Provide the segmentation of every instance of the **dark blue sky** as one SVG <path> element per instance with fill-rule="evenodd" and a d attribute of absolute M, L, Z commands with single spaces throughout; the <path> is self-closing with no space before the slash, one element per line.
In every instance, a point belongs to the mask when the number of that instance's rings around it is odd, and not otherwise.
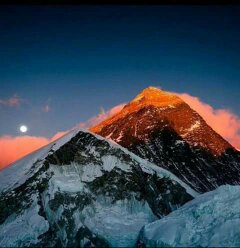
<path fill-rule="evenodd" d="M 16 108 L 0 105 L 0 135 L 7 134 L 14 135 L 18 134 L 18 124 L 24 123 L 30 127 L 29 134 L 50 136 L 58 131 L 70 128 L 76 124 L 98 114 L 101 107 L 107 109 L 120 103 L 129 101 L 144 88 L 150 85 L 157 86 L 169 91 L 184 92 L 194 95 L 216 108 L 228 108 L 240 116 L 240 6 L 144 6 L 74 6 L 0 6 L 0 99 L 7 99 L 16 94 L 24 100 L 21 106 Z M 46 113 L 42 111 L 43 106 L 48 103 L 52 111 Z"/>

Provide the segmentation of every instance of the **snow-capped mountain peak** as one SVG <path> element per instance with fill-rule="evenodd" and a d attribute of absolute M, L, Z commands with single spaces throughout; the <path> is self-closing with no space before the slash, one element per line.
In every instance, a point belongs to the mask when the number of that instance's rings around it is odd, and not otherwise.
<path fill-rule="evenodd" d="M 191 146 L 206 150 L 216 155 L 221 155 L 227 148 L 234 148 L 212 129 L 197 112 L 193 110 L 178 96 L 172 93 L 164 91 L 154 87 L 147 87 L 131 101 L 127 104 L 124 107 L 120 112 L 109 118 L 103 121 L 99 124 L 90 128 L 90 131 L 112 139 L 124 146 L 124 138 L 120 140 L 120 136 L 125 136 L 124 132 L 132 133 L 135 138 L 147 141 L 149 140 L 149 134 L 155 130 L 165 127 L 171 128 L 177 135 Z M 121 120 L 125 120 L 124 124 Z"/>
<path fill-rule="evenodd" d="M 119 112 L 113 116 L 90 128 L 91 131 L 114 141 L 145 159 L 171 171 L 195 189 L 201 192 L 216 188 L 217 186 L 225 183 L 234 184 L 240 183 L 240 153 L 210 127 L 201 116 L 179 97 L 172 93 L 166 92 L 154 87 L 147 87 L 131 101 Z"/>
<path fill-rule="evenodd" d="M 179 104 L 183 103 L 183 100 L 177 96 L 169 92 L 163 91 L 155 87 L 149 87 L 145 89 L 139 94 L 131 101 L 127 104 L 124 107 L 120 112 L 109 118 L 105 120 L 101 123 L 100 124 L 95 126 L 90 129 L 92 132 L 97 133 L 101 131 L 103 127 L 110 125 L 118 120 L 123 118 L 132 113 L 135 113 L 144 107 L 153 106 L 157 107 L 159 109 L 163 110 L 176 108 Z"/>
<path fill-rule="evenodd" d="M 184 102 L 177 96 L 169 92 L 158 89 L 160 88 L 153 87 L 150 87 L 146 88 L 131 101 L 132 104 L 137 102 L 143 105 L 147 105 L 164 106 L 175 105 L 179 103 Z"/>

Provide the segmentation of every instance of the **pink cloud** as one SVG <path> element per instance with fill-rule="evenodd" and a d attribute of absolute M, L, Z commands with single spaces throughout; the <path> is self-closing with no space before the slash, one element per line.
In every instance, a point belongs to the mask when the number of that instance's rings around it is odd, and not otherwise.
<path fill-rule="evenodd" d="M 4 136 L 0 137 L 0 155 L 1 153 L 0 161 L 0 169 L 4 168 L 5 167 L 9 164 L 24 156 L 33 151 L 49 143 L 48 139 L 44 137 L 26 136 L 18 136 L 14 137 L 10 136 Z"/>
<path fill-rule="evenodd" d="M 50 138 L 38 136 L 15 136 L 17 137 L 9 136 L 1 136 L 0 139 L 0 169 L 2 169 L 15 161 L 32 152 L 40 148 L 61 137 L 72 129 L 63 131 L 57 133 Z M 121 110 L 125 104 L 120 104 L 107 111 L 103 111 L 96 116 L 91 118 L 85 122 L 81 122 L 73 128 L 82 128 L 86 129 L 93 125 L 97 124 L 106 118 L 111 116 Z"/>
<path fill-rule="evenodd" d="M 0 105 L 3 105 L 11 107 L 15 107 L 20 106 L 20 105 L 22 101 L 22 99 L 18 96 L 15 94 L 15 95 L 9 98 L 10 99 L 7 99 L 3 100 L 5 99 L 0 99 Z"/>
<path fill-rule="evenodd" d="M 235 114 L 230 110 L 226 109 L 215 109 L 211 106 L 209 104 L 205 103 L 198 98 L 199 97 L 192 96 L 186 93 L 175 93 L 184 100 L 191 108 L 200 114 L 211 127 L 231 144 L 235 147 L 239 149 L 240 149 L 240 117 Z"/>
<path fill-rule="evenodd" d="M 17 137 L 9 136 L 1 136 L 0 139 L 0 154 L 3 154 L 0 158 L 0 169 L 2 169 L 11 163 L 32 152 L 56 140 L 66 134 L 69 131 L 63 131 L 55 134 L 53 137 L 49 138 L 38 136 L 15 136 Z"/>
<path fill-rule="evenodd" d="M 53 137 L 49 138 L 38 136 L 15 136 L 17 137 L 9 136 L 1 136 L 0 139 L 0 155 L 1 153 L 0 162 L 0 169 L 2 169 L 11 163 L 32 152 L 54 141 L 62 136 L 68 132 L 69 131 L 62 131 L 64 132 L 59 132 L 54 135 Z"/>

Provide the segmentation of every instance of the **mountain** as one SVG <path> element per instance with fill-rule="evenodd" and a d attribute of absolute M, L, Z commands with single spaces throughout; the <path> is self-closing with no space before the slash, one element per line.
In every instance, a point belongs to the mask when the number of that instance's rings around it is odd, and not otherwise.
<path fill-rule="evenodd" d="M 153 87 L 149 87 L 144 90 L 118 113 L 89 129 L 93 132 L 116 142 L 130 151 L 141 157 L 150 161 L 157 165 L 170 171 L 198 192 L 204 192 L 212 190 L 223 184 L 240 184 L 240 153 L 210 127 L 198 113 L 192 109 L 179 97 L 171 93 L 163 91 Z"/>
<path fill-rule="evenodd" d="M 195 197 L 197 193 L 173 174 L 139 157 L 118 145 L 99 136 L 82 130 L 73 130 L 63 137 L 13 164 L 0 172 L 0 247 L 67 247 L 106 247 L 110 246 L 117 247 L 133 247 L 137 243 L 139 232 L 144 225 L 163 217 Z"/>
<path fill-rule="evenodd" d="M 236 186 L 224 185 L 213 191 L 200 195 L 193 200 L 187 203 L 180 208 L 161 219 L 146 225 L 144 227 L 141 231 L 139 245 L 139 247 L 240 247 L 240 234 L 239 230 L 240 224 L 240 207 L 240 186 Z"/>

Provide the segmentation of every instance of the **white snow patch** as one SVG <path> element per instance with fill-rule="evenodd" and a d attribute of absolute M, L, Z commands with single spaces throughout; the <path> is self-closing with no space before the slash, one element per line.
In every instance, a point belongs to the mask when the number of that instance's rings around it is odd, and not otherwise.
<path fill-rule="evenodd" d="M 136 96 L 132 101 L 133 102 L 138 101 L 142 99 L 143 99 L 144 96 L 140 94 Z"/>
<path fill-rule="evenodd" d="M 197 121 L 192 125 L 191 126 L 188 130 L 189 131 L 193 131 L 195 129 L 200 127 L 200 121 Z"/>
<path fill-rule="evenodd" d="M 104 156 L 102 157 L 103 165 L 103 169 L 107 171 L 111 171 L 114 167 L 117 167 L 124 171 L 128 172 L 131 171 L 131 166 L 128 164 L 123 163 L 117 158 L 113 156 Z"/>
<path fill-rule="evenodd" d="M 53 196 L 56 191 L 66 192 L 70 192 L 73 193 L 78 192 L 82 190 L 84 186 L 82 182 L 82 178 L 83 174 L 81 170 L 80 171 L 80 167 L 73 163 L 70 165 L 65 165 L 61 166 L 55 165 L 50 165 L 50 173 L 54 173 L 49 181 L 49 190 L 48 188 L 49 193 Z"/>
<path fill-rule="evenodd" d="M 186 137 L 189 133 L 196 129 L 200 127 L 201 124 L 199 120 L 198 120 L 193 124 L 192 124 L 190 128 L 184 130 L 185 133 L 181 134 L 182 137 Z"/>
<path fill-rule="evenodd" d="M 177 145 L 181 145 L 179 144 L 183 145 L 185 142 L 182 140 L 176 140 L 175 144 Z"/>
<path fill-rule="evenodd" d="M 81 181 L 86 182 L 90 182 L 103 175 L 102 169 L 100 165 L 92 164 L 89 164 L 82 166 L 82 170 Z"/>
<path fill-rule="evenodd" d="M 134 127 L 134 135 L 136 138 L 137 134 L 137 126 L 138 128 L 137 124 L 138 126 L 137 122 Z"/>
<path fill-rule="evenodd" d="M 119 137 L 115 139 L 117 141 L 115 142 L 120 142 L 123 136 L 123 131 L 121 131 Z"/>
<path fill-rule="evenodd" d="M 110 139 L 113 133 L 112 131 L 110 134 L 106 136 L 106 139 Z"/>
<path fill-rule="evenodd" d="M 100 157 L 100 156 L 99 152 L 96 151 L 95 146 L 88 145 L 87 147 L 86 145 L 86 149 L 90 152 L 88 153 L 91 154 L 96 157 Z"/>

